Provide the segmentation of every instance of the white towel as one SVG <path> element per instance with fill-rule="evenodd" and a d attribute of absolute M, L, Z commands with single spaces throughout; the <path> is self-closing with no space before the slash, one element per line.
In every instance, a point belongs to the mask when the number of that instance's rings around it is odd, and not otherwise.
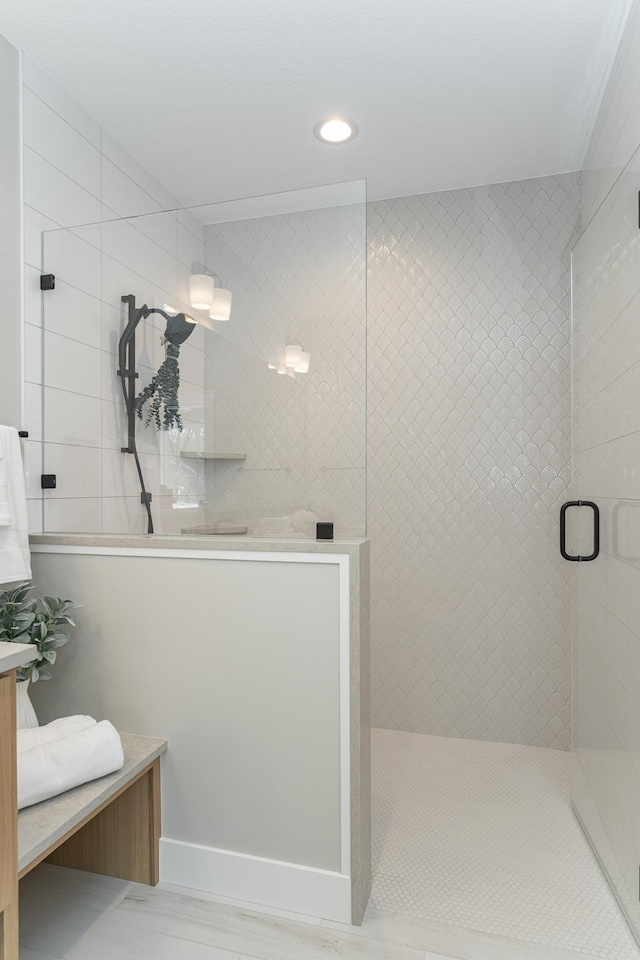
<path fill-rule="evenodd" d="M 96 724 L 95 719 L 82 714 L 58 719 L 40 727 L 17 729 L 17 752 L 22 753 L 33 748 L 63 737 Z"/>
<path fill-rule="evenodd" d="M 31 568 L 28 535 L 28 523 L 24 472 L 18 432 L 15 428 L 0 425 L 0 461 L 2 468 L 0 479 L 0 585 L 31 580 Z M 8 523 L 3 522 L 1 518 L 9 516 Z"/>
<path fill-rule="evenodd" d="M 6 527 L 10 526 L 11 520 L 11 514 L 8 489 L 7 476 L 7 463 L 4 457 L 0 457 L 0 527 Z"/>
<path fill-rule="evenodd" d="M 105 720 L 59 738 L 32 748 L 18 754 L 18 808 L 22 809 L 50 798 L 85 783 L 119 770 L 125 762 L 120 737 L 111 723 Z"/>

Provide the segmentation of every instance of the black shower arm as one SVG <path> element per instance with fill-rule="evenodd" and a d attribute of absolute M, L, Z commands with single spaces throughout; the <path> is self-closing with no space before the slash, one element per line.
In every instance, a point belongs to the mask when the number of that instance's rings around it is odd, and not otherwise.
<path fill-rule="evenodd" d="M 124 378 L 135 379 L 135 369 L 127 370 L 127 348 L 135 336 L 136 329 L 141 320 L 145 319 L 153 313 L 161 314 L 165 319 L 169 320 L 171 315 L 158 308 L 150 308 L 145 304 L 137 309 L 135 306 L 135 297 L 132 295 L 128 295 L 121 298 L 123 302 L 128 304 L 129 308 L 129 314 L 128 321 L 119 343 L 119 364 L 120 368 L 118 374 Z"/>

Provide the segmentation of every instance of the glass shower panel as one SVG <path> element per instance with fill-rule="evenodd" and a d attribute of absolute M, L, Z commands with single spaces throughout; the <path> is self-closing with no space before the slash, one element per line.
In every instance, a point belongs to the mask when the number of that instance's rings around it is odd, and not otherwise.
<path fill-rule="evenodd" d="M 337 538 L 366 534 L 366 199 L 363 181 L 241 201 L 122 219 L 43 233 L 43 273 L 55 275 L 55 288 L 43 292 L 44 473 L 56 478 L 44 492 L 44 532 L 78 532 L 315 537 L 316 520 L 333 521 Z M 215 293 L 210 310 L 196 306 L 191 281 L 202 276 Z"/>
<path fill-rule="evenodd" d="M 573 796 L 575 808 L 637 936 L 640 932 L 639 886 L 640 846 L 640 406 L 638 402 L 638 377 L 640 369 L 640 247 L 637 218 L 640 175 L 636 157 L 616 183 L 581 236 L 573 252 L 574 498 L 593 500 L 599 508 L 601 521 L 601 552 L 593 562 L 573 562 L 573 745 L 575 753 Z M 591 509 L 574 508 L 571 553 L 586 556 L 593 549 L 593 519 Z"/>
<path fill-rule="evenodd" d="M 207 528 L 213 532 L 231 530 L 267 537 L 314 537 L 316 521 L 333 521 L 336 538 L 363 537 L 366 533 L 366 214 L 364 181 L 284 194 L 254 203 L 220 204 L 209 207 L 206 216 L 205 266 L 234 295 L 231 320 L 219 324 L 206 344 Z"/>
<path fill-rule="evenodd" d="M 44 528 L 46 532 L 149 533 L 148 512 L 152 513 L 153 533 L 180 533 L 182 511 L 204 518 L 204 481 L 202 468 L 182 458 L 182 451 L 201 446 L 204 427 L 204 329 L 193 324 L 188 339 L 179 346 L 178 412 L 165 429 L 165 404 L 160 406 L 160 428 L 151 408 L 153 398 L 142 406 L 134 401 L 162 372 L 166 351 L 163 339 L 169 316 L 188 310 L 188 281 L 197 247 L 201 264 L 205 245 L 183 225 L 186 215 L 173 212 L 111 221 L 78 229 L 50 231 L 43 234 L 43 272 L 55 274 L 55 289 L 43 293 L 44 360 L 44 472 L 56 475 L 56 488 L 44 491 Z M 135 329 L 135 356 L 120 377 L 119 344 L 131 313 L 146 307 Z M 122 382 L 131 389 L 134 448 L 129 443 L 130 426 Z"/>

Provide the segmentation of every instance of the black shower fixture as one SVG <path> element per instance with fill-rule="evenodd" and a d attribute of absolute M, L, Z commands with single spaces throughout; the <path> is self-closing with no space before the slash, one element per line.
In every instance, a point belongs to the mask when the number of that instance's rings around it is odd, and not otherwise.
<path fill-rule="evenodd" d="M 150 405 L 147 417 L 147 424 L 153 419 L 159 429 L 182 428 L 178 405 L 179 370 L 178 365 L 179 348 L 195 329 L 196 321 L 183 313 L 172 315 L 158 308 L 149 308 L 146 304 L 136 308 L 135 295 L 127 295 L 120 298 L 127 306 L 127 322 L 119 343 L 117 376 L 121 377 L 127 420 L 127 446 L 121 448 L 121 452 L 134 455 L 141 491 L 141 501 L 147 512 L 147 530 L 148 534 L 154 533 L 151 505 L 152 494 L 147 492 L 136 444 L 136 416 L 141 419 L 144 404 L 149 401 Z M 166 358 L 149 385 L 136 398 L 135 393 L 135 381 L 138 377 L 135 356 L 135 335 L 138 324 L 152 314 L 160 314 L 168 321 L 163 337 L 166 348 Z M 164 404 L 164 413 L 162 417 L 160 411 Z"/>

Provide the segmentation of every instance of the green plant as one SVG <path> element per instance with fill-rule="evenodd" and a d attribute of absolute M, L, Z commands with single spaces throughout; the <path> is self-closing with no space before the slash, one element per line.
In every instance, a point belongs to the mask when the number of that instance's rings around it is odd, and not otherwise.
<path fill-rule="evenodd" d="M 67 633 L 58 628 L 64 625 L 76 626 L 74 622 L 65 612 L 75 605 L 72 601 L 50 596 L 39 598 L 29 598 L 29 594 L 34 589 L 32 584 L 25 584 L 0 593 L 0 641 L 34 644 L 38 649 L 37 659 L 17 672 L 17 680 L 51 680 L 51 674 L 47 669 L 42 669 L 42 665 L 54 665 L 57 655 L 56 650 L 68 642 L 70 638 Z"/>
<path fill-rule="evenodd" d="M 138 419 L 143 419 L 145 402 L 149 402 L 145 423 L 146 427 L 154 420 L 157 430 L 169 430 L 174 426 L 181 432 L 183 428 L 181 416 L 179 412 L 179 397 L 180 375 L 178 360 L 180 346 L 172 343 L 166 342 L 166 358 L 150 382 L 135 399 L 134 404 Z"/>

